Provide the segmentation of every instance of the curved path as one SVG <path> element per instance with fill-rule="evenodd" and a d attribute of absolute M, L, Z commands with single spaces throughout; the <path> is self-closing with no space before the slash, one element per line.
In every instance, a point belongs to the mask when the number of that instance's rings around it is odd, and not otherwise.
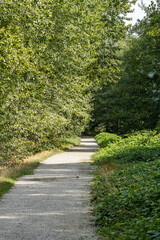
<path fill-rule="evenodd" d="M 28 175 L 20 178 L 13 188 L 0 200 L 0 240 L 94 240 L 98 239 L 95 233 L 94 221 L 89 204 L 89 190 L 88 186 L 92 178 L 92 168 L 89 163 L 91 156 L 97 148 L 97 145 L 92 137 L 83 137 L 81 143 L 81 145 L 66 152 L 54 155 L 43 162 L 41 164 L 35 171 L 33 175 Z"/>

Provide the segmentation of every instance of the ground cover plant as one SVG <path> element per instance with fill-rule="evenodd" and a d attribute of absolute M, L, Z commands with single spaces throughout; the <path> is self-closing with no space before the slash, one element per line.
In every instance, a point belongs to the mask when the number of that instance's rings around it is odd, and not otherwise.
<path fill-rule="evenodd" d="M 133 148 L 128 154 L 130 154 L 126 162 L 126 155 L 124 155 L 124 159 L 122 154 L 119 161 L 114 154 L 112 160 L 108 161 L 98 161 L 99 168 L 96 172 L 92 193 L 92 198 L 97 225 L 99 226 L 99 231 L 103 237 L 101 238 L 108 240 L 112 239 L 119 240 L 149 240 L 153 239 L 158 240 L 160 239 L 160 158 L 157 153 L 158 151 L 158 147 L 157 143 L 160 135 L 150 131 L 148 132 L 138 132 L 127 137 L 124 141 L 128 140 L 127 145 L 130 141 L 134 145 L 138 146 L 139 144 L 141 150 L 136 156 L 142 156 L 142 151 L 148 148 L 149 153 L 143 155 L 143 161 L 137 161 L 133 162 L 133 152 L 137 152 L 137 148 Z M 113 152 L 115 149 L 115 144 L 117 144 L 120 152 L 124 149 L 122 144 L 117 143 L 108 145 L 113 146 Z M 144 149 L 141 148 L 143 144 L 146 144 Z M 114 162 L 114 155 L 116 159 Z M 150 153 L 152 148 L 152 154 Z"/>
<path fill-rule="evenodd" d="M 139 131 L 139 132 L 132 134 L 125 138 L 119 139 L 119 141 L 117 142 L 110 143 L 104 148 L 100 149 L 100 151 L 94 155 L 94 161 L 97 163 L 106 163 L 111 161 L 120 162 L 132 162 L 154 160 L 158 157 L 160 156 L 160 134 L 156 134 L 156 132 L 152 131 Z"/>

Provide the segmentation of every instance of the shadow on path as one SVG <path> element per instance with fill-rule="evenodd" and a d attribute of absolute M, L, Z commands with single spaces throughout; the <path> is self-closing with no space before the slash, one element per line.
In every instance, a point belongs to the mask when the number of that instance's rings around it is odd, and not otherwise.
<path fill-rule="evenodd" d="M 97 146 L 93 138 L 88 138 L 84 137 L 81 142 L 81 145 L 74 148 L 66 152 L 55 155 L 49 158 L 41 164 L 39 168 L 36 169 L 34 174 L 25 176 L 19 179 L 19 180 L 10 192 L 5 195 L 0 201 L 0 240 L 80 240 L 92 240 L 97 239 L 95 232 L 94 221 L 89 204 L 89 199 L 90 199 L 88 186 L 92 178 L 92 174 L 93 167 L 90 166 L 89 160 L 97 148 Z"/>

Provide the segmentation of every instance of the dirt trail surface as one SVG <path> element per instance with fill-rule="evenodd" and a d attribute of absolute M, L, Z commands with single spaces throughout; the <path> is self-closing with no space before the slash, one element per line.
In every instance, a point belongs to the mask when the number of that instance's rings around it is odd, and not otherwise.
<path fill-rule="evenodd" d="M 97 148 L 97 145 L 92 137 L 83 137 L 80 145 L 66 152 L 54 155 L 46 160 L 35 170 L 34 174 L 21 177 L 9 193 L 5 194 L 3 198 L 0 201 L 0 240 L 97 240 L 95 232 L 94 221 L 89 204 L 89 189 L 88 185 L 92 179 L 91 171 L 93 170 L 89 163 L 91 156 Z"/>

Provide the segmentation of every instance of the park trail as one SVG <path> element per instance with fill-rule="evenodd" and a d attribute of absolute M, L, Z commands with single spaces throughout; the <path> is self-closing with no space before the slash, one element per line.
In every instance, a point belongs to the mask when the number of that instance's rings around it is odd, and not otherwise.
<path fill-rule="evenodd" d="M 89 186 L 93 178 L 92 174 L 93 168 L 90 164 L 91 155 L 92 155 L 98 147 L 93 137 L 83 137 L 79 146 L 62 153 L 54 155 L 41 163 L 39 167 L 35 170 L 33 175 L 27 175 L 20 178 L 15 185 L 0 201 L 0 240 L 97 240 L 96 231 L 94 224 L 94 219 L 90 205 L 90 191 Z"/>

